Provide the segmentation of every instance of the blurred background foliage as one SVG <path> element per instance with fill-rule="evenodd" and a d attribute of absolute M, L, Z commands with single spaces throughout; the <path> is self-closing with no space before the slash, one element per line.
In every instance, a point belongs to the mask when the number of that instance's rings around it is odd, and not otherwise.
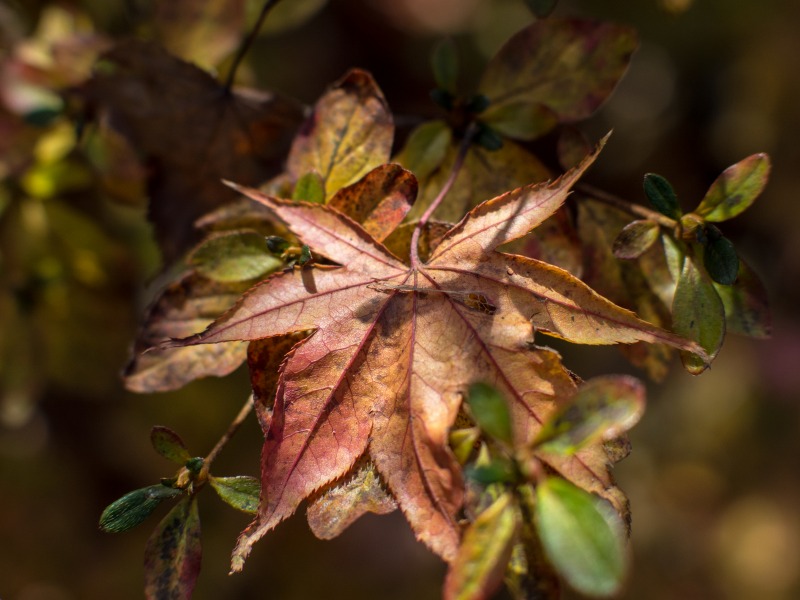
<path fill-rule="evenodd" d="M 254 1 L 179 0 L 75 1 L 7 0 L 0 2 L 0 543 L 0 596 L 5 600 L 56 600 L 142 597 L 142 555 L 151 524 L 117 537 L 100 533 L 96 522 L 104 506 L 126 492 L 172 474 L 170 465 L 149 448 L 149 428 L 158 423 L 177 430 L 197 456 L 209 451 L 248 393 L 246 373 L 191 384 L 179 392 L 138 396 L 124 391 L 119 376 L 160 260 L 146 216 L 144 170 L 122 138 L 109 129 L 82 127 L 65 91 L 86 79 L 99 52 L 128 37 L 155 39 L 176 54 L 224 78 L 237 48 L 262 4 Z M 774 161 L 771 182 L 753 209 L 727 226 L 726 234 L 766 282 L 774 308 L 774 337 L 761 342 L 730 336 L 711 371 L 695 379 L 675 365 L 666 383 L 649 388 L 649 410 L 632 434 L 633 454 L 616 468 L 620 484 L 632 501 L 634 568 L 625 598 L 787 600 L 800 597 L 800 319 L 800 241 L 796 197 L 800 184 L 800 73 L 793 62 L 800 51 L 800 4 L 792 0 L 652 0 L 618 3 L 563 0 L 555 14 L 591 15 L 632 25 L 640 31 L 642 45 L 616 94 L 583 128 L 594 140 L 613 127 L 614 135 L 590 176 L 592 183 L 628 199 L 642 202 L 641 175 L 652 170 L 669 178 L 687 208 L 695 206 L 719 171 L 754 152 L 768 152 Z M 277 91 L 309 103 L 353 65 L 371 70 L 398 117 L 401 139 L 417 115 L 434 116 L 429 55 L 434 44 L 452 35 L 461 55 L 464 90 L 472 89 L 486 61 L 511 34 L 532 18 L 522 0 L 286 0 L 269 20 L 237 75 L 239 84 Z M 331 543 L 315 540 L 301 517 L 291 519 L 258 545 L 242 576 L 227 577 L 229 550 L 248 519 L 207 494 L 201 500 L 205 559 L 195 598 L 438 598 L 444 569 L 437 559 L 416 542 L 400 516 L 367 516 Z M 262 434 L 253 418 L 214 465 L 218 474 L 257 474 Z M 614 350 L 561 347 L 567 365 L 583 377 L 632 369 Z"/>

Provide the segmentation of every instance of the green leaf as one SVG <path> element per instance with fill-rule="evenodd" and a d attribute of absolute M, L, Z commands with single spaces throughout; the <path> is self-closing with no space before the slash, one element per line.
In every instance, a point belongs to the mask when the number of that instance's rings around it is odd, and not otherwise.
<path fill-rule="evenodd" d="M 704 251 L 703 255 L 704 265 L 709 275 L 714 282 L 724 285 L 730 285 L 735 282 L 739 268 L 739 259 L 735 249 L 733 243 L 722 235 L 718 228 L 712 225 L 706 225 L 705 230 Z"/>
<path fill-rule="evenodd" d="M 159 484 L 132 491 L 110 504 L 103 512 L 100 518 L 99 525 L 101 530 L 110 533 L 117 533 L 129 530 L 138 525 L 148 517 L 163 500 L 179 496 L 183 491 Z"/>
<path fill-rule="evenodd" d="M 469 389 L 467 398 L 470 411 L 478 426 L 491 437 L 510 445 L 512 441 L 512 432 L 511 421 L 507 401 L 497 389 L 485 383 L 479 382 L 471 385 Z"/>
<path fill-rule="evenodd" d="M 573 454 L 583 447 L 600 439 L 607 440 L 615 438 L 635 425 L 644 413 L 645 405 L 645 388 L 637 379 L 627 376 L 606 376 L 592 379 L 583 384 L 572 398 L 546 421 L 533 443 L 543 451 L 569 455 Z"/>
<path fill-rule="evenodd" d="M 732 285 L 713 284 L 721 299 L 725 310 L 726 331 L 756 338 L 768 338 L 771 334 L 772 326 L 768 295 L 763 284 L 757 275 L 744 261 L 740 260 L 738 274 L 735 281 Z"/>
<path fill-rule="evenodd" d="M 630 223 L 623 229 L 614 241 L 612 249 L 613 253 L 617 258 L 624 259 L 634 259 L 639 257 L 652 246 L 659 237 L 660 229 L 658 223 L 648 220 L 638 220 Z"/>
<path fill-rule="evenodd" d="M 444 121 L 436 120 L 424 123 L 413 130 L 410 134 L 402 150 L 395 160 L 414 173 L 418 179 L 426 178 L 438 168 L 444 160 L 452 137 L 451 131 Z"/>
<path fill-rule="evenodd" d="M 475 444 L 480 437 L 480 429 L 477 427 L 451 430 L 449 437 L 449 444 L 454 454 L 461 465 L 466 464 L 475 447 Z"/>
<path fill-rule="evenodd" d="M 749 207 L 763 190 L 767 182 L 770 170 L 770 161 L 767 154 L 756 154 L 750 156 L 726 169 L 712 184 L 700 204 L 694 212 L 711 222 L 720 222 L 736 216 Z"/>
<path fill-rule="evenodd" d="M 680 335 L 698 342 L 706 351 L 712 361 L 722 344 L 725 332 L 725 321 L 724 306 L 711 281 L 696 266 L 690 257 L 685 257 L 683 264 L 683 269 L 677 284 L 672 306 L 673 322 L 673 330 Z M 697 355 L 681 352 L 683 365 L 693 374 L 701 373 L 707 366 Z"/>
<path fill-rule="evenodd" d="M 148 600 L 190 600 L 200 570 L 202 550 L 200 535 L 200 523 L 196 498 L 192 497 L 183 500 L 174 507 L 158 525 L 148 540 L 146 547 L 144 564 L 145 576 L 145 595 Z"/>
<path fill-rule="evenodd" d="M 448 38 L 438 43 L 434 49 L 431 58 L 431 64 L 435 81 L 438 87 L 443 90 L 452 94 L 456 93 L 457 82 L 459 66 L 458 55 L 456 46 L 452 39 Z"/>
<path fill-rule="evenodd" d="M 315 171 L 311 171 L 301 176 L 298 180 L 293 191 L 292 198 L 294 200 L 305 201 L 320 204 L 325 203 L 325 188 L 323 178 Z"/>
<path fill-rule="evenodd" d="M 546 17 L 552 13 L 558 2 L 558 0 L 525 0 L 525 2 L 528 7 L 535 16 L 541 18 Z"/>
<path fill-rule="evenodd" d="M 444 586 L 444 600 L 476 600 L 490 597 L 503 581 L 503 577 L 510 559 L 519 527 L 519 521 L 515 504 L 511 493 L 507 492 L 502 494 L 471 523 L 464 533 L 455 561 L 451 563 Z"/>
<path fill-rule="evenodd" d="M 213 488 L 222 500 L 236 509 L 247 513 L 254 514 L 257 512 L 260 496 L 260 483 L 258 479 L 250 476 L 216 477 L 211 476 L 209 480 Z"/>
<path fill-rule="evenodd" d="M 496 131 L 510 138 L 528 141 L 540 137 L 554 128 L 558 123 L 558 116 L 545 105 L 539 103 L 517 102 L 490 106 L 481 117 L 481 120 L 489 125 Z"/>
<path fill-rule="evenodd" d="M 475 143 L 490 151 L 495 151 L 500 150 L 503 146 L 503 140 L 501 136 L 489 126 L 482 122 L 478 121 L 477 124 L 478 129 L 475 135 L 474 140 Z"/>
<path fill-rule="evenodd" d="M 195 248 L 187 260 L 198 272 L 212 280 L 224 283 L 250 280 L 275 271 L 283 266 L 283 262 L 274 257 L 269 251 L 263 235 L 253 231 L 246 231 L 218 234 L 213 236 Z"/>
<path fill-rule="evenodd" d="M 152 445 L 158 454 L 171 461 L 182 465 L 186 463 L 191 457 L 183 441 L 177 433 L 167 427 L 161 426 L 154 426 L 151 430 L 150 436 Z"/>
<path fill-rule="evenodd" d="M 653 173 L 649 173 L 644 176 L 644 192 L 652 206 L 661 213 L 673 219 L 680 219 L 682 212 L 677 197 L 670 183 L 662 176 Z"/>
<path fill-rule="evenodd" d="M 478 461 L 480 464 L 468 466 L 465 472 L 466 477 L 475 482 L 483 486 L 487 486 L 498 483 L 513 483 L 517 481 L 518 477 L 518 473 L 510 459 L 496 458 L 488 461 L 489 462 Z"/>
<path fill-rule="evenodd" d="M 201 457 L 192 457 L 184 464 L 188 471 L 194 475 L 197 475 L 201 470 L 204 464 L 204 459 Z"/>
<path fill-rule="evenodd" d="M 604 597 L 616 594 L 622 585 L 627 568 L 624 527 L 619 515 L 600 499 L 584 491 L 561 478 L 550 477 L 536 487 L 535 517 L 540 538 L 547 556 L 561 576 L 576 590 L 589 596 Z"/>

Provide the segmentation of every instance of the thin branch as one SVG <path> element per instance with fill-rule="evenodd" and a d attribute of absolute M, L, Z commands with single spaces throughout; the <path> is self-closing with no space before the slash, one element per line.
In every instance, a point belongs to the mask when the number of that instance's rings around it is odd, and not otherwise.
<path fill-rule="evenodd" d="M 576 190 L 581 192 L 594 199 L 615 207 L 632 215 L 656 222 L 666 228 L 673 229 L 679 224 L 676 221 L 658 212 L 651 210 L 644 206 L 630 202 L 593 186 L 584 183 L 580 183 L 575 186 Z"/>
<path fill-rule="evenodd" d="M 224 447 L 232 438 L 253 409 L 254 403 L 253 395 L 250 395 L 245 403 L 226 431 L 213 448 L 204 459 L 203 471 L 207 473 L 210 466 Z"/>
<path fill-rule="evenodd" d="M 233 85 L 236 73 L 242 61 L 257 37 L 268 13 L 281 0 L 266 0 L 256 21 L 252 29 L 242 43 L 239 48 L 228 73 L 224 87 L 226 94 L 231 92 Z"/>

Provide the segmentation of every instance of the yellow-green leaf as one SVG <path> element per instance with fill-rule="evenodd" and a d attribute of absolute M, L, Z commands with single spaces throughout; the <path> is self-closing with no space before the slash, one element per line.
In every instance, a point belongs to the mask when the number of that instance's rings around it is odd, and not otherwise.
<path fill-rule="evenodd" d="M 717 222 L 726 220 L 736 216 L 749 207 L 762 191 L 767 183 L 770 170 L 770 161 L 768 155 L 762 153 L 752 155 L 726 169 L 712 184 L 700 204 L 694 212 L 703 217 L 706 221 Z"/>
<path fill-rule="evenodd" d="M 222 500 L 231 506 L 241 511 L 252 514 L 256 513 L 258 506 L 260 494 L 260 484 L 257 478 L 246 476 L 220 477 L 210 476 L 209 480 L 213 488 Z"/>
<path fill-rule="evenodd" d="M 415 174 L 418 179 L 425 179 L 440 166 L 445 159 L 452 137 L 451 130 L 444 121 L 436 120 L 421 124 L 411 132 L 403 148 L 395 160 Z"/>
<path fill-rule="evenodd" d="M 512 430 L 509 410 L 506 400 L 496 388 L 483 382 L 478 382 L 470 386 L 467 398 L 470 411 L 475 421 L 482 430 L 491 437 L 508 444 L 512 444 Z"/>
<path fill-rule="evenodd" d="M 726 328 L 728 332 L 744 335 L 756 338 L 766 338 L 771 335 L 772 323 L 768 295 L 764 286 L 758 276 L 744 261 L 740 260 L 738 274 L 735 282 L 731 285 L 713 284 L 721 299 L 725 310 Z"/>
<path fill-rule="evenodd" d="M 630 223 L 622 230 L 615 240 L 612 247 L 613 253 L 617 258 L 624 259 L 630 259 L 637 258 L 653 245 L 659 236 L 660 228 L 657 222 L 646 220 L 638 220 Z"/>
<path fill-rule="evenodd" d="M 189 263 L 201 274 L 215 281 L 224 283 L 248 281 L 278 270 L 284 263 L 269 252 L 264 236 L 254 231 L 214 234 L 193 250 L 188 259 Z"/>
<path fill-rule="evenodd" d="M 512 103 L 492 105 L 481 115 L 481 120 L 489 125 L 496 131 L 511 138 L 522 140 L 532 140 L 540 137 L 555 127 L 558 122 L 558 115 L 542 103 L 530 103 L 521 101 Z"/>

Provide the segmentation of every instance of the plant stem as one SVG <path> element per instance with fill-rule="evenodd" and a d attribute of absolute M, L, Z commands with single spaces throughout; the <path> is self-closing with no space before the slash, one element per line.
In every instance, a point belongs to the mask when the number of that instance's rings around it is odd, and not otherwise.
<path fill-rule="evenodd" d="M 580 183 L 575 186 L 575 189 L 599 201 L 634 215 L 657 223 L 669 229 L 674 229 L 678 224 L 676 221 L 658 212 L 651 210 L 644 206 L 630 202 L 621 198 L 590 185 L 584 183 Z"/>
<path fill-rule="evenodd" d="M 228 443 L 238 430 L 247 417 L 253 409 L 254 404 L 254 400 L 251 394 L 226 431 L 205 458 L 201 474 L 207 475 L 210 466 L 224 447 Z M 200 477 L 201 481 L 206 477 Z"/>
<path fill-rule="evenodd" d="M 242 43 L 239 48 L 230 68 L 224 85 L 225 93 L 230 93 L 233 85 L 236 73 L 242 61 L 254 42 L 269 12 L 280 0 L 266 0 L 256 21 L 252 29 Z"/>
<path fill-rule="evenodd" d="M 418 247 L 420 235 L 426 224 L 443 200 L 452 187 L 463 166 L 467 152 L 471 144 L 472 139 L 477 132 L 477 127 L 473 121 L 468 127 L 460 144 L 457 155 L 452 166 L 448 177 L 440 191 L 420 218 L 412 234 L 411 245 L 411 266 L 415 268 L 421 264 L 418 252 Z"/>

